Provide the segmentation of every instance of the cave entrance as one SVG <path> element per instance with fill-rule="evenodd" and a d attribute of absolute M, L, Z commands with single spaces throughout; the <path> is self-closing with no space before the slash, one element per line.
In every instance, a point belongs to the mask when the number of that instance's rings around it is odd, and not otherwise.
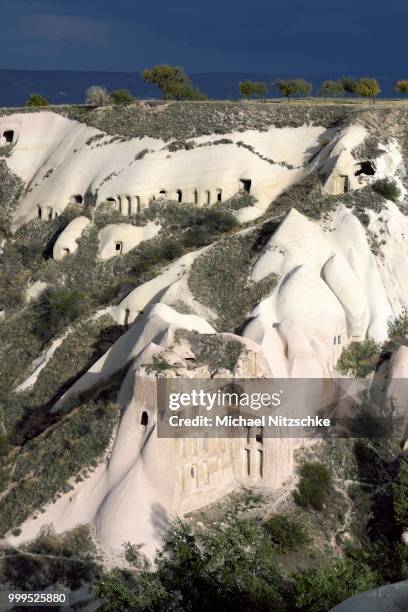
<path fill-rule="evenodd" d="M 14 131 L 12 130 L 6 130 L 5 132 L 4 130 L 3 136 L 5 140 L 6 144 L 12 144 L 14 139 Z"/>
<path fill-rule="evenodd" d="M 177 200 L 180 204 L 182 201 L 182 189 L 181 191 L 180 189 L 176 191 L 177 196 Z"/>
<path fill-rule="evenodd" d="M 146 411 L 143 411 L 142 415 L 141 416 L 141 426 L 142 426 L 146 427 L 148 424 L 148 415 Z"/>
<path fill-rule="evenodd" d="M 115 251 L 117 254 L 121 254 L 123 249 L 123 243 L 119 241 L 115 242 Z"/>
<path fill-rule="evenodd" d="M 240 179 L 240 181 L 242 185 L 241 190 L 246 193 L 249 194 L 250 192 L 252 181 L 249 179 Z"/>
<path fill-rule="evenodd" d="M 63 255 L 64 257 L 70 254 L 70 252 L 69 248 L 64 248 L 62 249 Z"/>
<path fill-rule="evenodd" d="M 217 203 L 221 203 L 222 199 L 222 190 L 218 188 L 217 190 L 216 188 Z"/>
<path fill-rule="evenodd" d="M 70 203 L 73 204 L 82 204 L 83 202 L 83 196 L 79 194 L 75 194 L 70 197 Z"/>
<path fill-rule="evenodd" d="M 376 175 L 375 174 L 375 168 L 372 162 L 369 161 L 359 162 L 360 169 L 355 172 L 355 176 L 365 175 L 370 176 Z"/>
<path fill-rule="evenodd" d="M 160 199 L 165 200 L 166 198 L 166 190 L 161 190 L 160 193 L 159 191 Z"/>

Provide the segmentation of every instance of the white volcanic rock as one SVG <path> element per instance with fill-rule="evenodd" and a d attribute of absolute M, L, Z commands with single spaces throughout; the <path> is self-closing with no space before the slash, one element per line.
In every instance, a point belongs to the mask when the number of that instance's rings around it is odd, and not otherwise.
<path fill-rule="evenodd" d="M 251 315 L 252 319 L 243 333 L 261 344 L 273 373 L 287 373 L 291 376 L 324 376 L 333 370 L 344 346 L 354 340 L 363 340 L 368 336 L 381 343 L 387 338 L 388 323 L 393 312 L 383 281 L 385 268 L 379 265 L 370 250 L 365 232 L 357 218 L 346 207 L 339 207 L 331 216 L 330 223 L 311 221 L 293 208 L 267 243 L 253 266 L 251 277 L 253 281 L 258 282 L 273 272 L 282 279 L 270 296 L 261 301 Z M 398 291 L 407 296 L 404 281 Z M 401 311 L 397 306 L 395 314 Z"/>
<path fill-rule="evenodd" d="M 85 228 L 89 226 L 91 222 L 90 219 L 84 216 L 79 216 L 71 221 L 61 233 L 54 244 L 53 251 L 53 258 L 56 260 L 62 260 L 65 256 L 76 252 L 78 245 L 78 240 L 81 236 Z"/>
<path fill-rule="evenodd" d="M 127 295 L 118 306 L 113 309 L 112 316 L 117 322 L 121 324 L 133 322 L 137 317 L 149 304 L 157 302 L 162 302 L 171 306 L 180 302 L 188 306 L 201 317 L 205 319 L 216 319 L 216 314 L 197 302 L 192 295 L 189 289 L 187 281 L 188 273 L 194 261 L 205 249 L 190 253 L 183 256 L 171 264 L 160 274 L 151 280 L 141 285 Z"/>
<path fill-rule="evenodd" d="M 148 137 L 124 139 L 115 138 L 96 129 L 49 112 L 15 114 L 0 118 L 0 131 L 15 129 L 15 143 L 7 160 L 9 167 L 27 183 L 28 190 L 14 217 L 14 227 L 18 226 L 33 218 L 51 219 L 62 212 L 70 202 L 99 204 L 108 200 L 125 215 L 137 213 L 155 199 L 164 198 L 204 205 L 226 200 L 243 188 L 243 181 L 249 181 L 251 193 L 256 199 L 257 209 L 264 210 L 275 197 L 292 184 L 300 180 L 308 173 L 307 162 L 313 152 L 319 149 L 321 139 L 332 133 L 323 127 L 271 128 L 264 132 L 253 130 L 223 135 L 223 140 L 233 140 L 230 144 L 214 144 L 221 139 L 215 135 L 195 139 L 196 143 L 207 142 L 206 146 L 172 152 L 167 149 L 164 141 Z M 255 218 L 257 211 L 252 206 L 250 211 L 237 212 L 237 216 Z M 237 145 L 243 142 L 246 146 Z"/>
<path fill-rule="evenodd" d="M 184 329 L 201 333 L 215 333 L 214 328 L 203 319 L 195 315 L 181 314 L 166 304 L 158 303 L 153 306 L 132 325 L 129 330 L 122 335 L 100 359 L 95 362 L 87 372 L 74 383 L 55 405 L 54 410 L 58 410 L 68 398 L 93 387 L 100 381 L 108 378 L 125 366 L 136 359 L 149 344 L 153 343 L 164 348 L 170 347 L 174 342 L 175 333 L 177 329 Z"/>
<path fill-rule="evenodd" d="M 136 226 L 129 224 L 122 223 L 106 225 L 99 233 L 99 248 L 98 255 L 100 259 L 108 259 L 114 256 L 126 253 L 134 248 L 142 242 L 150 239 L 157 235 L 160 230 L 161 226 L 150 222 L 143 226 Z"/>

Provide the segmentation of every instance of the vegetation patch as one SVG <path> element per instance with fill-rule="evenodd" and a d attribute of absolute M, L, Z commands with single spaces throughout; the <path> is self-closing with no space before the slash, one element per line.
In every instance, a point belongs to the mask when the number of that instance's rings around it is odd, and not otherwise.
<path fill-rule="evenodd" d="M 233 237 L 220 241 L 209 249 L 194 261 L 188 280 L 190 289 L 197 300 L 214 310 L 219 315 L 215 324 L 219 332 L 234 332 L 244 321 L 256 304 L 276 286 L 277 280 L 276 275 L 271 275 L 256 284 L 248 279 L 251 265 L 255 257 L 258 234 L 256 232 Z"/>
<path fill-rule="evenodd" d="M 45 531 L 34 541 L 18 549 L 8 547 L 0 550 L 0 584 L 27 591 L 34 590 L 40 591 L 44 590 L 52 584 L 57 584 L 61 587 L 71 590 L 75 590 L 81 587 L 84 583 L 88 583 L 100 577 L 101 571 L 99 561 L 89 528 L 85 526 L 81 526 L 58 536 L 51 531 Z"/>
<path fill-rule="evenodd" d="M 344 375 L 351 375 L 355 377 L 364 378 L 376 370 L 380 358 L 381 348 L 373 339 L 367 339 L 362 342 L 352 342 L 347 348 L 343 349 L 341 356 L 337 363 L 336 368 Z"/>
<path fill-rule="evenodd" d="M 204 365 L 208 365 L 209 369 L 213 371 L 221 368 L 225 368 L 233 372 L 239 357 L 244 347 L 240 342 L 231 338 L 213 334 L 201 334 L 194 332 L 180 331 L 177 336 L 186 338 L 190 344 L 195 357 L 193 363 L 189 363 L 189 367 L 193 368 Z"/>
<path fill-rule="evenodd" d="M 304 527 L 300 522 L 289 517 L 283 514 L 275 514 L 266 520 L 264 524 L 265 529 L 279 553 L 284 553 L 301 547 L 308 543 L 310 539 Z"/>
<path fill-rule="evenodd" d="M 380 179 L 374 182 L 372 185 L 373 190 L 387 200 L 392 200 L 390 201 L 395 202 L 400 198 L 401 192 L 396 183 L 396 182 L 391 179 L 386 178 Z"/>
<path fill-rule="evenodd" d="M 331 475 L 327 468 L 324 464 L 317 462 L 305 462 L 300 468 L 300 481 L 297 489 L 293 493 L 295 501 L 299 506 L 306 507 L 310 506 L 317 510 L 321 510 L 330 490 L 331 480 Z"/>

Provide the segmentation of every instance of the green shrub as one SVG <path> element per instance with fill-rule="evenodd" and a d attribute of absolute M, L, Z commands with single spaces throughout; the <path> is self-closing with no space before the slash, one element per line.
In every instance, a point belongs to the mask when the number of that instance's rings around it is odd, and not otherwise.
<path fill-rule="evenodd" d="M 302 465 L 300 469 L 300 481 L 297 489 L 293 493 L 294 498 L 296 503 L 303 507 L 311 506 L 317 510 L 321 510 L 329 492 L 331 483 L 331 475 L 328 469 L 322 463 L 314 462 L 307 462 Z"/>
<path fill-rule="evenodd" d="M 40 94 L 33 93 L 35 94 L 31 94 L 26 103 L 27 106 L 36 108 L 37 107 L 44 107 L 49 106 L 49 102 L 48 101 L 45 97 Z"/>
<path fill-rule="evenodd" d="M 373 339 L 367 339 L 362 342 L 352 342 L 347 348 L 343 349 L 340 358 L 337 363 L 336 367 L 342 374 L 346 375 L 351 373 L 354 377 L 364 378 L 376 369 L 380 357 L 381 347 Z"/>
<path fill-rule="evenodd" d="M 284 553 L 303 546 L 310 540 L 304 528 L 299 522 L 288 517 L 282 514 L 275 514 L 265 521 L 264 526 L 267 532 L 279 553 Z"/>
<path fill-rule="evenodd" d="M 376 181 L 371 185 L 374 191 L 382 196 L 386 199 L 394 202 L 398 200 L 401 194 L 400 190 L 397 185 L 392 179 L 384 178 Z"/>
<path fill-rule="evenodd" d="M 126 106 L 130 104 L 134 101 L 134 97 L 127 90 L 123 89 L 121 89 L 111 92 L 110 96 L 113 103 L 113 104 L 118 105 Z"/>
<path fill-rule="evenodd" d="M 295 593 L 296 609 L 306 612 L 325 612 L 346 599 L 360 592 L 366 591 L 378 586 L 379 578 L 377 572 L 365 564 L 354 559 L 345 557 L 326 562 L 322 562 L 312 569 L 297 573 L 293 576 Z"/>
<path fill-rule="evenodd" d="M 389 340 L 384 344 L 384 349 L 390 351 L 396 350 L 400 346 L 408 346 L 408 311 L 405 310 L 393 320 L 389 322 L 388 329 L 388 334 Z"/>
<path fill-rule="evenodd" d="M 87 294 L 81 289 L 66 287 L 60 288 L 53 288 L 46 291 L 40 296 L 36 302 L 36 308 L 35 319 L 33 323 L 33 330 L 43 342 L 47 342 L 51 338 L 88 311 L 90 305 Z"/>

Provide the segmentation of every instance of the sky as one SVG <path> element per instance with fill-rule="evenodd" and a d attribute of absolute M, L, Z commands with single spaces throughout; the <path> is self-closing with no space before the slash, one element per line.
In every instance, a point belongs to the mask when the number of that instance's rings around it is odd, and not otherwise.
<path fill-rule="evenodd" d="M 146 0 L 0 0 L 0 68 L 34 70 L 93 70 L 134 72 L 158 63 L 181 64 L 189 73 L 206 72 L 262 72 L 293 76 L 331 74 L 371 75 L 378 76 L 390 74 L 408 77 L 408 65 L 406 49 L 406 25 L 408 21 L 408 2 L 403 0 L 300 0 Z"/>

